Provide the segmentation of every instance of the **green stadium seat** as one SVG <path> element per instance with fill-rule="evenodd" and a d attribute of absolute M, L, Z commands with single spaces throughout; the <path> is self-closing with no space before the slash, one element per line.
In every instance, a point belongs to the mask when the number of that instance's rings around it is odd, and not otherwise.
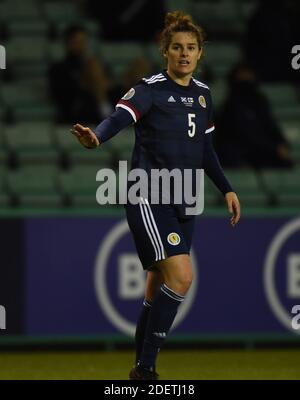
<path fill-rule="evenodd" d="M 70 160 L 71 165 L 76 166 L 82 165 L 83 166 L 91 165 L 97 168 L 112 168 L 113 159 L 112 154 L 108 147 L 103 146 L 102 148 L 91 149 L 87 149 L 83 147 L 77 142 L 77 148 L 73 149 L 68 152 L 69 162 Z"/>
<path fill-rule="evenodd" d="M 67 1 L 48 1 L 43 4 L 42 8 L 43 14 L 47 21 L 55 23 L 62 22 L 74 22 L 80 20 L 80 16 L 78 13 L 77 7 L 75 2 Z"/>
<path fill-rule="evenodd" d="M 292 143 L 291 146 L 291 155 L 292 159 L 296 164 L 300 165 L 300 142 L 298 143 Z M 300 177 L 299 178 L 300 180 Z"/>
<path fill-rule="evenodd" d="M 18 199 L 18 203 L 23 207 L 35 208 L 36 207 L 60 207 L 62 204 L 62 198 L 59 190 L 58 175 L 58 171 L 56 167 L 46 167 L 40 166 L 38 167 L 25 167 L 19 170 L 10 172 L 8 174 L 8 185 L 9 191 L 14 197 Z"/>
<path fill-rule="evenodd" d="M 214 108 L 217 109 L 222 105 L 224 101 L 227 94 L 227 89 L 225 81 L 221 79 L 219 79 L 212 84 L 213 85 L 207 85 L 210 87 L 213 104 Z"/>
<path fill-rule="evenodd" d="M 211 68 L 218 77 L 224 77 L 235 63 L 240 60 L 241 55 L 241 51 L 238 45 L 232 42 L 210 42 L 206 44 L 204 52 L 203 59 L 207 64 L 209 68 Z"/>
<path fill-rule="evenodd" d="M 54 141 L 57 147 L 61 150 L 70 151 L 68 150 L 74 150 L 78 149 L 79 144 L 75 137 L 71 134 L 70 130 L 72 129 L 72 125 L 67 124 L 65 125 L 58 125 L 53 128 Z"/>
<path fill-rule="evenodd" d="M 300 119 L 299 115 L 297 119 L 290 118 L 281 120 L 280 125 L 286 138 L 290 141 L 292 147 L 294 142 L 296 144 L 300 143 Z"/>
<path fill-rule="evenodd" d="M 166 61 L 163 57 L 160 52 L 160 50 L 157 45 L 158 44 L 149 44 L 145 49 L 145 57 L 154 64 L 156 68 L 161 69 L 165 68 L 166 62 Z"/>
<path fill-rule="evenodd" d="M 9 54 L 9 59 L 12 64 L 17 63 L 24 63 L 41 62 L 47 59 L 47 39 L 33 35 L 34 36 L 15 37 L 8 41 L 6 45 L 7 50 L 7 54 Z"/>
<path fill-rule="evenodd" d="M 220 203 L 221 199 L 221 195 L 210 179 L 205 174 L 204 189 L 204 207 L 214 207 L 216 206 Z"/>
<path fill-rule="evenodd" d="M 37 35 L 42 36 L 46 36 L 48 32 L 48 24 L 44 21 L 42 19 L 38 19 L 36 20 L 13 20 L 8 23 L 6 27 L 7 32 L 10 37 L 13 36 L 26 36 L 26 35 L 30 36 Z"/>
<path fill-rule="evenodd" d="M 17 158 L 18 162 L 21 164 L 41 164 L 58 163 L 59 159 L 59 155 L 54 146 L 50 132 L 51 128 L 51 125 L 46 123 L 24 123 L 10 126 L 7 126 L 4 132 L 4 140 L 7 147 Z"/>
<path fill-rule="evenodd" d="M 68 161 L 72 166 L 83 165 L 90 165 L 95 168 L 99 169 L 105 167 L 109 168 L 112 167 L 113 158 L 113 154 L 109 143 L 105 143 L 102 147 L 94 149 L 86 149 L 80 145 L 78 141 L 75 136 L 70 133 L 71 125 L 58 125 L 54 130 L 54 141 L 59 151 L 63 153 L 65 157 L 67 157 Z"/>
<path fill-rule="evenodd" d="M 110 139 L 109 144 L 112 148 L 112 149 L 116 151 L 120 151 L 122 149 L 128 149 L 132 151 L 134 146 L 135 140 L 135 135 L 134 128 L 128 128 L 123 130 L 116 135 L 114 137 Z"/>
<path fill-rule="evenodd" d="M 7 194 L 6 185 L 7 171 L 5 166 L 1 165 L 0 168 L 0 208 L 2 208 L 9 207 L 10 203 L 10 197 L 8 193 Z M 1 161 L 1 156 L 2 150 L 0 153 L 0 163 Z"/>
<path fill-rule="evenodd" d="M 238 170 L 226 169 L 225 174 L 227 178 L 237 193 L 239 197 L 241 204 L 245 206 L 254 207 L 260 207 L 268 205 L 268 197 L 261 183 L 259 178 L 253 170 L 247 170 L 249 169 L 242 170 Z"/>
<path fill-rule="evenodd" d="M 119 43 L 111 42 L 101 42 L 96 52 L 99 56 L 104 62 L 112 70 L 113 74 L 116 78 L 120 78 L 124 72 L 134 60 L 140 57 L 144 56 L 144 51 L 143 47 L 139 44 L 135 42 L 124 42 Z"/>
<path fill-rule="evenodd" d="M 245 24 L 240 16 L 240 12 L 238 8 L 235 3 L 226 0 L 224 1 L 210 2 L 198 1 L 200 2 L 195 1 L 190 3 L 190 12 L 194 17 L 197 23 L 199 23 L 204 29 L 206 31 L 214 32 L 214 34 L 223 34 L 222 37 L 226 34 L 228 36 L 239 35 L 243 32 Z"/>
<path fill-rule="evenodd" d="M 6 22 L 20 20 L 22 21 L 27 20 L 38 20 L 41 16 L 40 9 L 37 5 L 36 1 L 32 0 L 25 0 L 27 1 L 19 0 L 6 0 L 1 2 L 0 3 L 0 19 L 2 22 Z"/>
<path fill-rule="evenodd" d="M 270 84 L 265 84 L 261 85 L 261 89 L 265 95 L 266 95 L 273 106 L 285 106 L 288 104 L 294 104 L 298 102 L 297 93 L 297 92 L 295 88 L 292 84 L 285 83 L 287 84 L 279 84 L 274 83 Z"/>
<path fill-rule="evenodd" d="M 60 184 L 62 191 L 64 195 L 69 197 L 71 202 L 72 206 L 77 207 L 100 207 L 96 200 L 96 193 L 98 186 L 99 188 L 100 183 L 96 181 L 96 176 L 98 169 L 92 166 L 79 166 L 73 168 L 69 171 L 60 174 Z"/>
<path fill-rule="evenodd" d="M 241 190 L 241 189 L 250 191 L 257 190 L 259 189 L 259 185 L 258 181 L 257 176 L 253 170 L 249 169 L 225 169 L 225 174 L 228 179 L 232 185 L 237 191 Z"/>
<path fill-rule="evenodd" d="M 1 96 L 5 104 L 12 107 L 19 106 L 24 106 L 39 105 L 42 103 L 47 103 L 48 101 L 46 82 L 43 80 L 37 79 L 29 80 L 7 84 L 2 85 L 1 90 L 0 88 Z"/>
<path fill-rule="evenodd" d="M 39 122 L 37 121 L 44 122 L 51 122 L 55 119 L 56 115 L 56 110 L 53 105 L 49 103 L 50 104 L 44 104 L 25 106 L 18 106 L 13 109 L 13 117 L 15 122 Z"/>
<path fill-rule="evenodd" d="M 298 206 L 300 209 L 300 168 L 299 166 L 289 170 L 267 170 L 263 171 L 262 176 L 264 183 L 268 191 L 274 195 L 279 201 L 279 205 L 284 206 Z"/>
<path fill-rule="evenodd" d="M 298 97 L 298 93 L 295 87 L 291 84 L 275 84 L 264 84 L 261 88 L 263 92 L 269 100 L 273 110 L 274 115 L 280 120 L 286 120 L 290 119 L 299 120 L 299 116 L 300 102 Z"/>
<path fill-rule="evenodd" d="M 2 169 L 4 164 L 6 164 L 8 159 L 8 155 L 6 151 L 2 148 L 0 150 L 0 168 Z"/>

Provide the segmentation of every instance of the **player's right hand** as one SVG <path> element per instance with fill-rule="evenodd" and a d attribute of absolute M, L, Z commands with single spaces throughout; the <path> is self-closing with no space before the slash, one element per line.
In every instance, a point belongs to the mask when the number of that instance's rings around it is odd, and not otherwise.
<path fill-rule="evenodd" d="M 73 126 L 73 129 L 71 129 L 71 133 L 75 136 L 76 136 L 80 143 L 85 147 L 89 149 L 95 148 L 96 147 L 100 145 L 100 143 L 96 135 L 90 128 L 82 126 L 83 125 L 77 124 Z"/>

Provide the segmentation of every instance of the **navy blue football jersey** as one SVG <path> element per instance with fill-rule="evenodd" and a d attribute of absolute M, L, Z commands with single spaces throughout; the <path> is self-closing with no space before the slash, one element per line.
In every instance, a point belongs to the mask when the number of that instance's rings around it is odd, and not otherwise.
<path fill-rule="evenodd" d="M 196 195 L 197 179 L 196 171 L 203 168 L 205 144 L 205 136 L 210 135 L 214 129 L 211 95 L 208 86 L 192 77 L 189 86 L 180 85 L 170 78 L 166 71 L 148 78 L 144 78 L 119 101 L 116 107 L 127 110 L 135 121 L 135 144 L 132 159 L 132 169 L 139 168 L 145 170 L 149 177 L 153 169 L 165 169 L 169 170 L 180 169 L 184 177 L 184 170 L 192 170 L 191 189 L 189 196 L 181 195 L 182 203 L 177 205 L 174 199 L 174 185 L 174 181 L 170 181 L 170 200 L 178 212 L 179 216 L 186 217 L 186 207 L 196 203 L 185 203 L 186 198 L 190 199 Z M 149 181 L 148 197 L 151 201 L 151 185 Z M 185 183 L 180 190 L 185 190 Z"/>
<path fill-rule="evenodd" d="M 154 168 L 166 168 L 171 170 L 175 168 L 186 169 L 203 168 L 204 137 L 212 132 L 214 128 L 210 90 L 206 85 L 195 79 L 191 79 L 190 86 L 183 86 L 178 84 L 169 77 L 165 71 L 149 78 L 145 78 L 136 86 L 131 89 L 118 103 L 116 107 L 125 109 L 131 114 L 135 122 L 135 128 L 136 140 L 132 160 L 132 168 L 142 168 L 148 171 Z"/>

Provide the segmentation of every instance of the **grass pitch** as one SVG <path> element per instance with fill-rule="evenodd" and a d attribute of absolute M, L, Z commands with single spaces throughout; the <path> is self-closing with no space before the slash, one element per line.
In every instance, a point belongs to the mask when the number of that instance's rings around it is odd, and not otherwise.
<path fill-rule="evenodd" d="M 300 379 L 300 349 L 295 350 L 221 350 L 165 351 L 160 354 L 157 368 L 161 379 L 172 380 L 185 380 L 189 379 L 204 380 L 219 379 L 223 380 L 240 379 Z M 62 351 L 42 352 L 6 352 L 0 353 L 0 379 L 11 379 L 15 380 L 24 379 L 36 380 L 40 379 L 77 380 L 110 380 L 128 379 L 128 373 L 133 364 L 134 352 L 122 351 L 99 352 L 86 351 L 70 352 Z"/>

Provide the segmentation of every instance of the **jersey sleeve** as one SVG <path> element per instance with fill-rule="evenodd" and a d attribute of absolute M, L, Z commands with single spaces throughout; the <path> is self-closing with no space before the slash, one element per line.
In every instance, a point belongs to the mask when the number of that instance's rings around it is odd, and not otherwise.
<path fill-rule="evenodd" d="M 213 109 L 211 96 L 209 91 L 208 111 L 208 120 L 207 127 L 205 133 L 206 134 L 208 134 L 214 131 L 215 129 L 214 120 Z"/>
<path fill-rule="evenodd" d="M 141 83 L 134 87 L 129 90 L 119 101 L 116 106 L 116 109 L 121 108 L 125 110 L 130 113 L 135 123 L 148 112 L 152 105 L 152 97 L 151 88 L 147 85 Z"/>

